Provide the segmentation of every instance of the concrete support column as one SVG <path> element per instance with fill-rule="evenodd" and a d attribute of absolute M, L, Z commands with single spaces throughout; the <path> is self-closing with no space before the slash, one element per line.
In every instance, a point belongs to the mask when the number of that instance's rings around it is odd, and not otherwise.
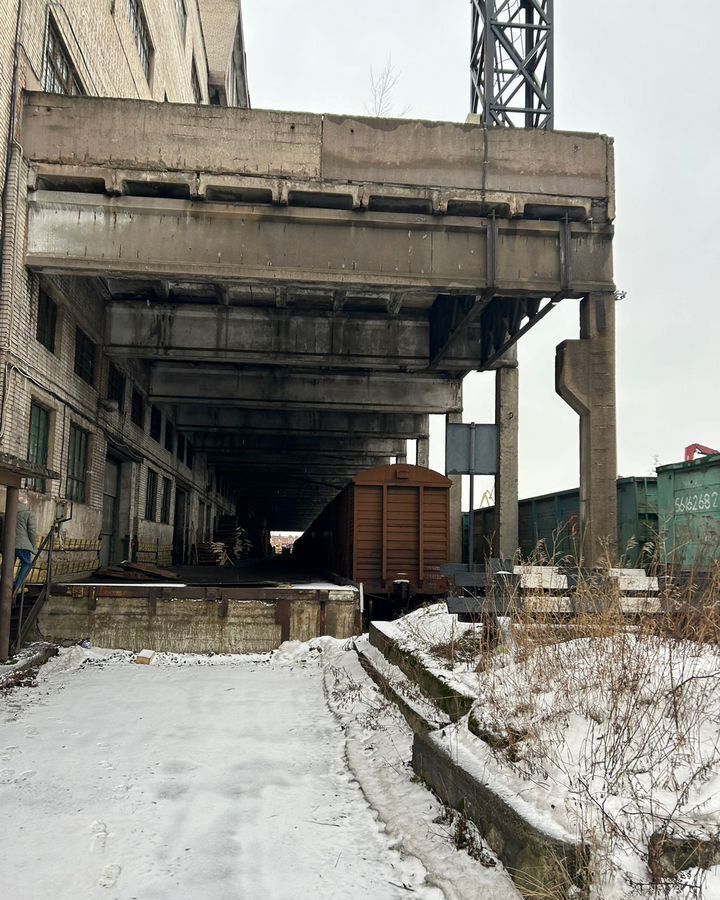
<path fill-rule="evenodd" d="M 10 626 L 15 562 L 16 530 L 19 490 L 17 486 L 7 486 L 6 491 L 6 503 L 3 529 L 2 552 L 2 566 L 0 576 L 0 663 L 8 659 L 10 651 Z"/>
<path fill-rule="evenodd" d="M 609 555 L 614 555 L 617 538 L 616 478 L 617 474 L 615 362 L 615 295 L 609 292 L 589 294 L 580 303 L 580 339 L 565 341 L 556 348 L 556 391 L 580 416 L 580 535 L 583 563 L 587 566 L 597 566 Z"/>
<path fill-rule="evenodd" d="M 493 548 L 494 555 L 501 558 L 513 559 L 519 547 L 518 502 L 518 442 L 519 420 L 519 377 L 516 348 L 513 348 L 514 365 L 503 366 L 496 371 L 496 386 L 495 418 L 497 429 L 498 470 L 495 479 L 495 530 Z"/>
<path fill-rule="evenodd" d="M 462 475 L 450 475 L 452 483 L 449 493 L 449 517 L 450 535 L 449 548 L 450 554 L 448 562 L 453 563 L 462 563 L 462 537 L 463 533 L 462 520 Z M 462 422 L 462 412 L 457 412 L 446 413 L 446 424 L 457 424 Z"/>
<path fill-rule="evenodd" d="M 416 463 L 419 466 L 429 468 L 429 437 L 418 437 L 417 440 Z"/>
<path fill-rule="evenodd" d="M 407 441 L 402 441 L 401 443 L 403 448 L 401 452 L 396 455 L 396 464 L 407 464 Z"/>

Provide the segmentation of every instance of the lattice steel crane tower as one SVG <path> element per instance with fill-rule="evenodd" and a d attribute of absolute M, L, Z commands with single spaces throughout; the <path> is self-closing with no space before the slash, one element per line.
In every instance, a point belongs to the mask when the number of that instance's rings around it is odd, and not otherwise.
<path fill-rule="evenodd" d="M 483 125 L 552 129 L 554 117 L 553 96 L 553 16 L 554 0 L 471 0 L 472 14 L 471 84 L 471 111 L 480 115 Z"/>

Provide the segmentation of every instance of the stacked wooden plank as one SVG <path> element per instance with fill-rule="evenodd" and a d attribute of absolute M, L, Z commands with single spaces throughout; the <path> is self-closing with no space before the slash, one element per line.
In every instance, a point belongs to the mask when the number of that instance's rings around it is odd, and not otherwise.
<path fill-rule="evenodd" d="M 203 542 L 197 544 L 197 565 L 222 566 L 227 566 L 233 564 L 228 554 L 226 544 L 219 541 Z"/>

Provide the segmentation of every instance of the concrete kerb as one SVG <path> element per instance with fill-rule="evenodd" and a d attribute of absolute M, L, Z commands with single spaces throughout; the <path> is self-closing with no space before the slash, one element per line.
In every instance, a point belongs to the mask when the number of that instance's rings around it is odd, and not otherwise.
<path fill-rule="evenodd" d="M 544 832 L 528 821 L 488 784 L 484 783 L 456 762 L 435 734 L 414 734 L 412 769 L 448 805 L 462 813 L 476 825 L 489 845 L 502 861 L 523 897 L 566 898 L 572 888 L 585 889 L 589 864 L 589 852 L 582 844 L 564 841 Z"/>
<path fill-rule="evenodd" d="M 414 733 L 412 763 L 414 772 L 433 790 L 442 801 L 474 822 L 489 845 L 502 861 L 523 897 L 566 898 L 571 888 L 585 890 L 589 865 L 589 849 L 584 845 L 547 833 L 530 821 L 492 786 L 479 778 L 454 759 L 441 738 L 448 723 L 437 727 L 438 717 L 410 700 L 402 679 L 403 675 L 420 687 L 449 717 L 456 727 L 466 728 L 467 724 L 461 721 L 470 711 L 472 700 L 449 687 L 425 667 L 415 655 L 400 648 L 397 642 L 371 623 L 369 647 L 359 640 L 354 644 L 362 665 L 386 697 L 396 703 Z M 377 657 L 378 650 L 387 662 L 385 667 Z"/>
<path fill-rule="evenodd" d="M 417 697 L 417 689 L 414 682 L 410 681 L 399 668 L 387 661 L 386 657 L 375 647 L 362 640 L 355 640 L 354 647 L 363 668 L 376 684 L 384 696 L 396 705 L 411 729 L 416 734 L 430 733 L 449 724 L 449 719 L 441 713 L 429 702 Z"/>
<path fill-rule="evenodd" d="M 379 626 L 371 622 L 369 630 L 370 644 L 378 649 L 389 662 L 397 666 L 406 676 L 416 683 L 429 698 L 442 710 L 447 714 L 452 722 L 458 721 L 469 713 L 473 703 L 473 698 L 455 689 L 425 667 L 415 654 L 400 647 L 397 642 L 384 633 Z"/>

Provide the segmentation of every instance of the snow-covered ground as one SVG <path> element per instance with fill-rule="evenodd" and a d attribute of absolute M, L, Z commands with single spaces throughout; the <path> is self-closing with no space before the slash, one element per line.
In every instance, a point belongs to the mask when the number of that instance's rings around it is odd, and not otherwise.
<path fill-rule="evenodd" d="M 397 898 L 413 896 L 426 900 L 518 897 L 502 867 L 489 868 L 453 846 L 452 825 L 435 798 L 409 776 L 409 731 L 371 685 L 351 651 L 328 639 L 309 645 L 286 645 L 271 657 L 196 657 L 161 655 L 154 666 L 135 665 L 128 654 L 70 648 L 42 668 L 37 687 L 21 687 L 0 695 L 0 798 L 4 839 L 0 844 L 0 868 L 3 896 L 27 900 L 112 898 L 118 900 L 302 900 L 306 898 Z"/>
<path fill-rule="evenodd" d="M 592 898 L 599 900 L 622 900 L 626 897 L 702 898 L 720 900 L 720 867 L 685 870 L 674 883 L 653 884 L 648 869 L 651 836 L 656 833 L 710 840 L 720 835 L 720 650 L 717 645 L 670 637 L 654 629 L 613 628 L 597 636 L 562 640 L 516 623 L 511 630 L 503 620 L 504 641 L 491 657 L 482 658 L 477 626 L 459 623 L 444 604 L 435 604 L 383 625 L 382 630 L 453 688 L 478 698 L 471 713 L 472 728 L 483 740 L 471 733 L 465 720 L 445 729 L 442 739 L 456 760 L 490 785 L 527 819 L 558 838 L 582 838 L 594 851 Z"/>

